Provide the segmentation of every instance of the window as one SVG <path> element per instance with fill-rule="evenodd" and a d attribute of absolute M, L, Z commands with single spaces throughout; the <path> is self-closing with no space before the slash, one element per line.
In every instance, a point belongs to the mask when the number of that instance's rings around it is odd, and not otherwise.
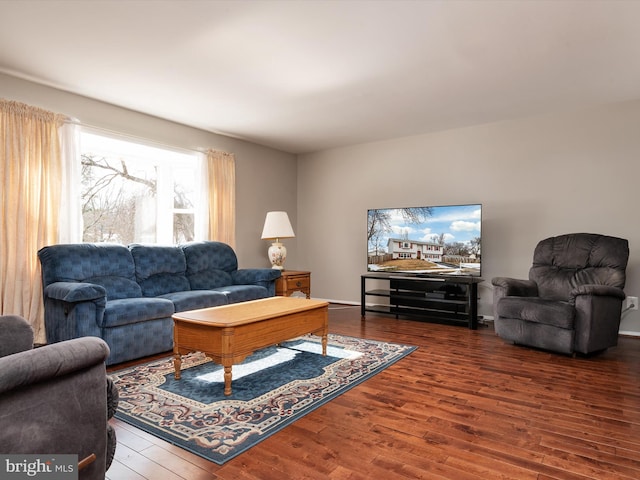
<path fill-rule="evenodd" d="M 199 157 L 197 153 L 185 153 L 84 130 L 80 134 L 80 146 L 82 167 L 81 188 L 81 201 L 83 224 L 82 241 L 87 242 L 150 243 L 172 244 L 182 243 L 196 239 L 196 220 L 199 190 Z"/>

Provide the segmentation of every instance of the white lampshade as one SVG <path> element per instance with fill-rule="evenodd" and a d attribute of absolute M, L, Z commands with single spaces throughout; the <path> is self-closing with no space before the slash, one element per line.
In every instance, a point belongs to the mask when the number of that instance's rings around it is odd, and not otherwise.
<path fill-rule="evenodd" d="M 264 239 L 274 239 L 291 238 L 295 237 L 290 221 L 286 212 L 282 211 L 274 211 L 267 213 L 261 238 Z"/>

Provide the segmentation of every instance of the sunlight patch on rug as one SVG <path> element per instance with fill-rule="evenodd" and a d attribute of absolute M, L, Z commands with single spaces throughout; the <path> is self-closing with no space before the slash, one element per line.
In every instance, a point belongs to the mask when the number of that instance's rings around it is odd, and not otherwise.
<path fill-rule="evenodd" d="M 302 352 L 307 352 L 322 355 L 322 348 L 321 344 L 312 342 L 301 342 L 290 348 L 276 348 L 275 352 L 263 358 L 258 359 L 254 361 L 249 361 L 233 367 L 233 379 L 236 381 L 244 377 L 293 360 Z M 346 350 L 328 345 L 327 350 L 327 355 L 336 358 L 355 359 L 362 355 L 362 353 Z M 197 376 L 195 379 L 206 383 L 224 383 L 224 370 L 219 368 L 213 372 Z"/>
<path fill-rule="evenodd" d="M 233 379 L 237 381 L 239 379 L 265 369 L 276 366 L 294 359 L 299 352 L 293 350 L 281 348 L 277 348 L 274 353 L 264 358 L 254 361 L 250 361 L 233 367 Z M 211 383 L 224 383 L 224 373 L 221 368 L 213 372 L 195 377 L 196 380 Z"/>

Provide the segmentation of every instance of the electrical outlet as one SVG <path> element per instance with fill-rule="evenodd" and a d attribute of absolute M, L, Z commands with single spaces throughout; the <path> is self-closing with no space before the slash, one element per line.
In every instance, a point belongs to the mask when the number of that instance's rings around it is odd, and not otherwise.
<path fill-rule="evenodd" d="M 634 310 L 638 310 L 638 297 L 634 297 L 628 296 L 626 298 L 626 307 L 631 309 Z"/>

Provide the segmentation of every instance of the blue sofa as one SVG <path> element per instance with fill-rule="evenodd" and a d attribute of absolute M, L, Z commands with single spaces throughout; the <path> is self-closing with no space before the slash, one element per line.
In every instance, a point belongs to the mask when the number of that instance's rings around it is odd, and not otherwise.
<path fill-rule="evenodd" d="M 216 306 L 274 296 L 276 279 L 280 276 L 280 271 L 267 268 L 239 270 L 235 253 L 229 245 L 218 242 L 193 242 L 178 246 L 99 244 L 62 244 L 43 247 L 38 253 L 42 269 L 42 275 L 47 343 L 52 343 L 85 336 L 94 336 L 104 339 L 111 351 L 106 363 L 110 365 L 171 350 L 173 346 L 173 314 L 182 311 Z"/>

